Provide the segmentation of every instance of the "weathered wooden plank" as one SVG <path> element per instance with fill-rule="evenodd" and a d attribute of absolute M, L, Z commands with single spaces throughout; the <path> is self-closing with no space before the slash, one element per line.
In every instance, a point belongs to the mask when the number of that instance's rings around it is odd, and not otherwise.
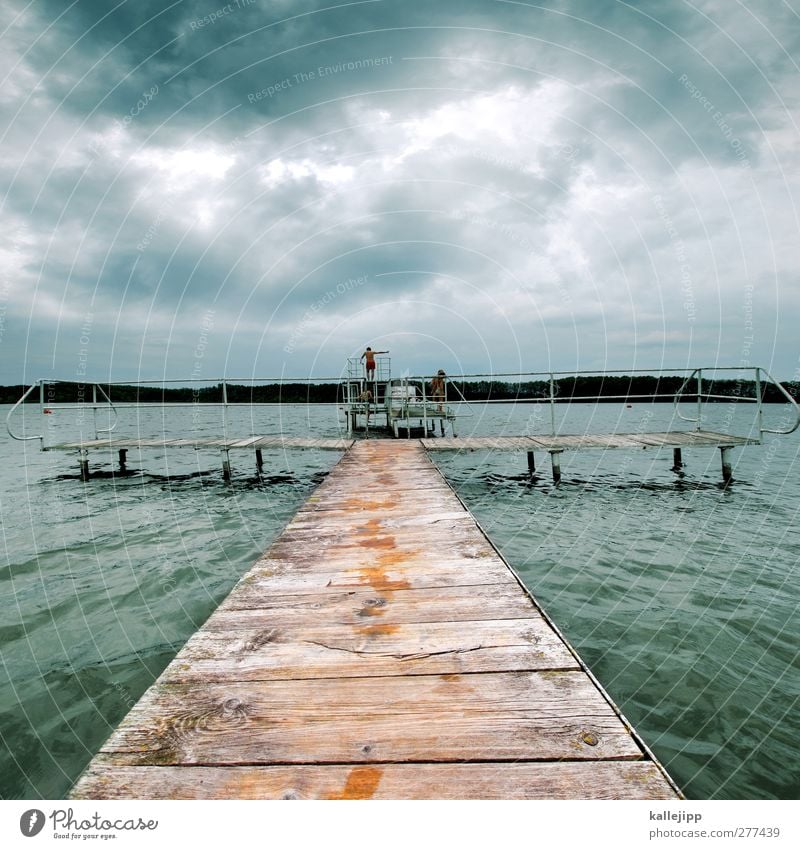
<path fill-rule="evenodd" d="M 445 545 L 440 538 L 431 548 L 429 534 L 404 534 L 400 540 L 396 536 L 393 548 L 386 543 L 377 545 L 372 541 L 361 538 L 355 539 L 343 532 L 322 526 L 316 531 L 308 528 L 285 531 L 270 548 L 268 556 L 273 559 L 294 560 L 299 563 L 311 562 L 315 559 L 324 559 L 331 564 L 352 560 L 354 567 L 367 559 L 367 565 L 389 565 L 410 558 L 416 559 L 425 550 L 429 551 L 432 559 L 441 555 L 455 559 L 483 559 L 487 557 L 497 556 L 482 536 L 472 535 L 451 536 Z"/>
<path fill-rule="evenodd" d="M 252 436 L 242 439 L 233 441 L 229 447 L 236 449 L 241 448 L 251 447 L 258 440 L 258 436 Z"/>
<path fill-rule="evenodd" d="M 208 628 L 256 627 L 261 628 L 298 624 L 313 618 L 332 623 L 344 624 L 433 622 L 438 621 L 473 621 L 481 619 L 510 619 L 525 618 L 531 614 L 532 604 L 515 583 L 483 584 L 478 591 L 475 586 L 442 587 L 411 589 L 389 584 L 379 590 L 330 591 L 318 594 L 288 595 L 272 595 L 269 590 L 269 580 L 252 576 L 242 580 L 231 595 L 218 608 L 217 615 L 206 624 Z"/>
<path fill-rule="evenodd" d="M 340 560 L 338 565 L 327 559 L 312 558 L 307 560 L 261 559 L 248 573 L 247 578 L 262 578 L 268 581 L 269 593 L 276 595 L 317 594 L 329 591 L 363 589 L 379 590 L 386 587 L 404 587 L 410 589 L 456 586 L 479 586 L 487 584 L 514 584 L 514 578 L 497 558 L 471 559 L 448 559 L 432 558 L 422 548 L 401 559 L 364 553 L 360 559 L 352 558 Z"/>
<path fill-rule="evenodd" d="M 656 447 L 678 447 L 689 444 L 713 446 L 757 444 L 759 440 L 707 431 L 672 431 L 668 432 L 603 434 L 535 435 L 523 438 L 530 443 L 526 446 L 521 437 L 483 437 L 424 439 L 420 442 L 427 451 L 490 450 L 504 450 L 515 451 L 524 448 L 528 450 L 572 450 L 606 448 L 635 448 L 644 445 Z"/>
<path fill-rule="evenodd" d="M 636 799 L 651 800 L 674 799 L 675 795 L 654 763 L 623 761 L 525 763 L 494 762 L 441 764 L 391 764 L 344 766 L 190 767 L 128 767 L 106 762 L 102 755 L 89 769 L 72 794 L 74 798 L 95 799 L 151 798 L 156 799 L 436 799 Z"/>
<path fill-rule="evenodd" d="M 163 683 L 207 682 L 445 674 L 579 668 L 576 660 L 541 617 L 537 615 L 526 619 L 491 621 L 390 624 L 379 623 L 350 626 L 307 625 L 291 628 L 200 630 L 185 646 L 160 678 Z"/>
<path fill-rule="evenodd" d="M 641 759 L 643 754 L 593 684 L 582 672 L 551 671 L 336 679 L 209 683 L 200 688 L 193 684 L 157 684 L 149 689 L 101 750 L 115 755 L 118 763 L 159 765 L 178 764 L 353 763 L 472 760 Z"/>

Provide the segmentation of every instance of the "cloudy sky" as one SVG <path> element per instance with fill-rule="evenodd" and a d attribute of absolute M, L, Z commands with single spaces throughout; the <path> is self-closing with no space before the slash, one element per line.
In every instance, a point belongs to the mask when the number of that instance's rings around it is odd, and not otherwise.
<path fill-rule="evenodd" d="M 437 0 L 364 0 L 329 4 L 307 0 L 75 0 L 4 0 L 1 59 L 2 209 L 0 304 L 0 383 L 83 376 L 99 379 L 336 375 L 366 345 L 391 351 L 394 371 L 464 373 L 761 364 L 780 378 L 797 377 L 800 306 L 798 223 L 800 2 L 796 0 Z"/>

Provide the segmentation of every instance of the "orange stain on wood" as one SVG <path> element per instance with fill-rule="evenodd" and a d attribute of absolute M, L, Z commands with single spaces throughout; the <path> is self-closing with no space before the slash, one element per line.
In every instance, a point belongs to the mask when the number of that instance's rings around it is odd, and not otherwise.
<path fill-rule="evenodd" d="M 369 534 L 369 538 L 358 541 L 359 546 L 372 549 L 392 549 L 396 548 L 396 541 L 394 535 L 385 534 L 381 535 L 381 523 L 380 519 L 372 519 L 368 521 L 355 532 L 361 535 Z"/>
<path fill-rule="evenodd" d="M 357 627 L 357 631 L 367 637 L 378 636 L 387 636 L 392 634 L 399 630 L 400 626 L 399 624 L 376 624 Z"/>
<path fill-rule="evenodd" d="M 348 498 L 344 503 L 345 507 L 351 509 L 376 510 L 389 510 L 394 506 L 394 502 L 390 499 L 379 500 L 359 497 Z"/>
<path fill-rule="evenodd" d="M 333 792 L 326 794 L 326 798 L 332 800 L 340 800 L 349 799 L 358 800 L 371 799 L 376 791 L 382 777 L 383 770 L 375 767 L 360 766 L 352 769 L 348 775 L 344 787 L 341 792 Z"/>
<path fill-rule="evenodd" d="M 416 557 L 422 553 L 422 549 L 417 548 L 403 551 L 401 550 L 396 550 L 380 554 L 377 559 L 381 567 L 385 569 L 398 566 Z"/>
<path fill-rule="evenodd" d="M 377 592 L 383 594 L 399 590 L 409 589 L 411 585 L 409 581 L 401 578 L 395 579 L 390 579 L 385 570 L 377 566 L 375 567 L 369 567 L 359 570 L 359 575 L 363 578 L 363 582 L 367 584 Z"/>

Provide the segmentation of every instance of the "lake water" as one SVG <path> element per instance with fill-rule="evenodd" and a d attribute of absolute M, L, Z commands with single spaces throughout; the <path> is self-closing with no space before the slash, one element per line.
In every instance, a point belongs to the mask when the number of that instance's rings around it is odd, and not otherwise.
<path fill-rule="evenodd" d="M 800 792 L 796 759 L 800 737 L 799 463 L 800 433 L 766 438 L 764 445 L 733 450 L 734 483 L 723 488 L 717 449 L 684 449 L 684 473 L 671 472 L 671 450 L 589 451 L 562 454 L 562 484 L 552 484 L 547 454 L 537 455 L 540 477 L 530 478 L 524 453 L 473 452 L 438 454 L 433 458 L 488 533 L 689 798 L 797 798 Z M 264 451 L 265 473 L 257 475 L 250 451 L 232 451 L 233 482 L 222 483 L 219 452 L 184 449 L 130 451 L 128 475 L 114 475 L 111 455 L 92 452 L 92 481 L 80 482 L 76 456 L 2 438 L 0 442 L 0 591 L 2 602 L 0 693 L 0 797 L 63 798 L 85 765 L 143 692 L 251 565 L 340 456 L 332 451 Z M 675 427 L 673 406 L 607 404 L 558 406 L 558 423 L 564 432 L 643 432 Z M 335 407 L 297 406 L 231 409 L 228 434 L 341 435 Z M 119 434 L 147 436 L 220 433 L 219 412 L 213 408 L 167 407 L 120 411 Z M 459 435 L 545 433 L 550 425 L 550 409 L 537 405 L 472 405 L 459 422 Z M 706 427 L 748 434 L 753 410 L 722 404 L 711 406 Z M 43 418 L 51 443 L 76 435 L 76 414 L 62 411 Z M 766 426 L 786 426 L 785 407 L 765 407 Z M 42 427 L 38 406 L 25 411 L 28 429 Z"/>

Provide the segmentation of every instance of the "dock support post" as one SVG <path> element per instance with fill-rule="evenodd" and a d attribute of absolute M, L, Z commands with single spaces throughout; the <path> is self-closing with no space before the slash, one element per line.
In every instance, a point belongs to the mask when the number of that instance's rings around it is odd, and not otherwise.
<path fill-rule="evenodd" d="M 683 468 L 684 464 L 682 460 L 682 449 L 676 446 L 673 450 L 673 465 L 672 470 L 677 471 Z"/>
<path fill-rule="evenodd" d="M 83 481 L 89 481 L 89 472 L 88 449 L 81 449 L 79 458 L 80 474 L 80 479 Z"/>
<path fill-rule="evenodd" d="M 229 453 L 227 449 L 221 449 L 222 456 L 223 478 L 224 481 L 229 482 L 231 479 L 231 471 L 230 464 Z"/>
<path fill-rule="evenodd" d="M 119 469 L 124 472 L 126 470 L 127 462 L 127 455 L 128 449 L 119 449 L 118 455 L 119 459 Z"/>
<path fill-rule="evenodd" d="M 528 451 L 527 454 L 528 469 L 531 475 L 535 474 L 536 469 L 535 464 L 535 457 L 533 451 Z"/>
<path fill-rule="evenodd" d="M 561 480 L 560 457 L 561 451 L 551 451 L 552 471 L 554 483 L 559 483 Z"/>
<path fill-rule="evenodd" d="M 732 479 L 732 471 L 730 459 L 730 454 L 731 446 L 720 446 L 723 482 L 729 483 Z"/>
<path fill-rule="evenodd" d="M 261 448 L 256 448 L 255 451 L 256 463 L 257 467 L 257 471 L 260 472 L 263 470 L 263 456 Z"/>

